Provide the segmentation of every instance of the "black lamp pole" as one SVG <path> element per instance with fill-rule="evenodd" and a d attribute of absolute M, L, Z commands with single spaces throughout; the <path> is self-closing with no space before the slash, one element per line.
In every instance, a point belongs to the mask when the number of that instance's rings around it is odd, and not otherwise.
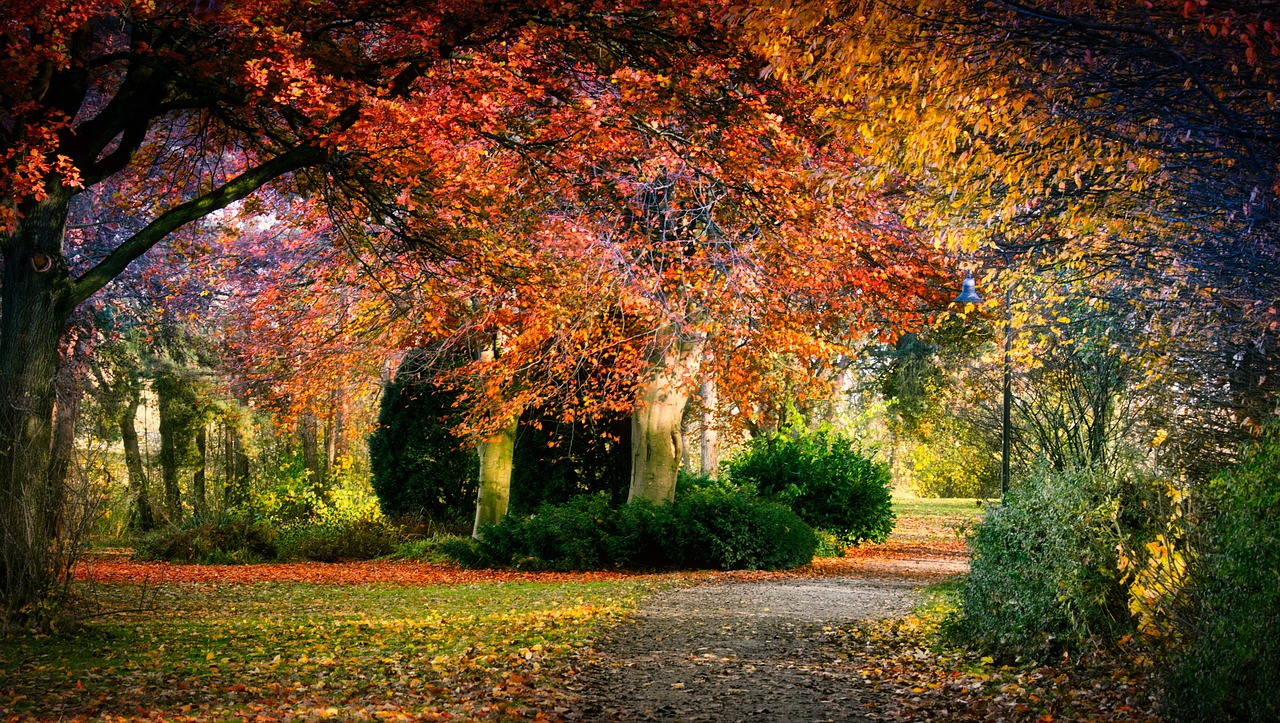
<path fill-rule="evenodd" d="M 1010 481 L 1011 408 L 1012 404 L 1011 379 L 1011 349 L 1012 327 L 1011 300 L 1011 287 L 1006 287 L 1006 308 L 1004 336 L 1002 417 L 1001 440 L 1001 498 L 1003 502 L 1008 493 Z"/>

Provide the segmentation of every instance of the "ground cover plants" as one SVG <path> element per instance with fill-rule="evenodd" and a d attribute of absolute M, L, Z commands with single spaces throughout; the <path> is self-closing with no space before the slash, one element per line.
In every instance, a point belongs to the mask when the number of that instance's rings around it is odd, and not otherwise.
<path fill-rule="evenodd" d="M 299 720 L 332 719 L 433 720 L 568 719 L 579 705 L 570 684 L 596 657 L 590 646 L 605 627 L 622 621 L 650 591 L 694 583 L 743 582 L 850 576 L 928 584 L 964 568 L 954 525 L 981 513 L 972 501 L 896 499 L 900 530 L 884 544 L 855 547 L 849 555 L 786 571 L 698 572 L 656 575 L 609 572 L 571 573 L 460 569 L 452 564 L 401 559 L 331 564 L 304 562 L 237 565 L 146 563 L 118 553 L 96 553 L 78 570 L 80 599 L 93 614 L 78 627 L 39 634 L 19 630 L 0 639 L 0 716 L 7 720 Z M 828 661 L 809 673 L 855 675 L 873 685 L 882 704 L 866 713 L 887 720 L 1026 720 L 1149 720 L 1148 677 L 1113 658 L 1058 658 L 1012 665 L 939 643 L 938 622 L 957 605 L 958 584 L 952 581 L 933 596 L 934 604 L 904 619 L 814 631 L 811 637 Z M 404 556 L 434 557 L 440 539 L 404 546 Z"/>
<path fill-rule="evenodd" d="M 493 579 L 452 585 L 378 583 L 376 575 L 352 585 L 285 582 L 230 584 L 225 581 L 148 583 L 144 580 L 95 584 L 90 591 L 105 610 L 136 610 L 107 616 L 75 634 L 11 635 L 0 639 L 0 707 L 7 720 L 133 717 L 174 720 L 222 720 L 230 718 L 288 720 L 336 717 L 343 719 L 496 719 L 531 715 L 536 709 L 550 714 L 563 703 L 545 683 L 548 670 L 563 675 L 566 654 L 583 644 L 599 624 L 615 621 L 633 607 L 639 594 L 662 582 L 649 579 L 571 579 L 548 582 Z M 214 570 L 251 569 L 258 566 L 214 566 Z"/>

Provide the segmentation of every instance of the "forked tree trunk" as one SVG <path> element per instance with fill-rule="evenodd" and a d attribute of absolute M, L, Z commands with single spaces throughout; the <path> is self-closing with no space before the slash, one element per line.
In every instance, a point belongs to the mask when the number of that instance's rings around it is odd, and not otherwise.
<path fill-rule="evenodd" d="M 0 550 L 0 624 L 26 617 L 30 605 L 38 600 L 52 586 L 55 567 L 50 557 L 55 530 L 50 527 L 51 490 L 49 485 L 54 435 L 55 382 L 58 366 L 58 347 L 69 311 L 69 281 L 61 250 L 67 210 L 67 196 L 57 191 L 43 202 L 24 208 L 24 215 L 11 235 L 0 234 L 4 262 L 3 283 L 0 287 L 0 424 Z"/>
<path fill-rule="evenodd" d="M 510 497 L 510 484 L 513 466 L 513 456 L 519 417 L 512 419 L 506 426 L 493 436 L 476 442 L 476 447 L 479 459 L 479 485 L 474 526 L 472 535 L 478 540 L 481 536 L 481 526 L 498 523 L 506 516 Z"/>
<path fill-rule="evenodd" d="M 703 476 L 715 476 L 719 463 L 719 436 L 715 424 L 715 414 L 718 402 L 717 387 L 714 379 L 709 375 L 704 378 L 701 387 L 702 410 L 700 449 L 700 471 Z"/>
<path fill-rule="evenodd" d="M 126 405 L 120 419 L 120 427 L 129 484 L 129 501 L 128 524 L 131 529 L 144 532 L 153 529 L 155 524 L 149 500 L 148 485 L 143 464 L 135 422 L 137 410 L 140 405 L 140 398 L 135 394 Z"/>
<path fill-rule="evenodd" d="M 683 453 L 681 426 L 684 410 L 689 397 L 688 377 L 698 366 L 700 345 L 676 342 L 654 366 L 637 402 L 632 418 L 632 475 L 628 500 L 646 499 L 656 504 L 665 504 L 674 500 L 675 489 Z"/>

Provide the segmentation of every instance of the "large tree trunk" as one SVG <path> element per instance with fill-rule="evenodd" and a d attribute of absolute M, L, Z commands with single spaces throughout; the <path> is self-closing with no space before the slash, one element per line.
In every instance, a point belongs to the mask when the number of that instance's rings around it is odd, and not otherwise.
<path fill-rule="evenodd" d="M 206 483 L 207 455 L 207 424 L 203 423 L 197 428 L 195 442 L 197 454 L 197 465 L 193 475 L 191 496 L 194 516 L 198 518 L 206 518 L 208 511 Z"/>
<path fill-rule="evenodd" d="M 689 397 L 688 377 L 698 366 L 699 345 L 676 341 L 654 366 L 642 390 L 632 417 L 632 476 L 628 500 L 646 499 L 657 504 L 673 502 L 683 451 L 681 427 L 684 410 Z"/>
<path fill-rule="evenodd" d="M 482 526 L 499 522 L 506 516 L 509 502 L 513 459 L 519 417 L 512 419 L 504 428 L 491 437 L 478 441 L 476 445 L 479 461 L 479 484 L 473 537 L 480 539 Z"/>
<path fill-rule="evenodd" d="M 61 252 L 67 211 L 67 198 L 57 190 L 43 202 L 26 207 L 18 225 L 11 235 L 0 235 L 4 261 L 3 284 L 0 288 L 0 505 L 0 611 L 7 622 L 26 617 L 30 605 L 36 601 L 53 585 L 56 563 L 51 557 L 52 541 L 50 485 L 59 344 L 70 309 L 68 276 Z"/>
<path fill-rule="evenodd" d="M 155 524 L 149 500 L 148 483 L 145 474 L 135 422 L 137 410 L 140 405 L 140 398 L 135 394 L 129 401 L 121 415 L 120 428 L 129 483 L 129 498 L 128 526 L 133 530 L 146 532 L 154 528 Z"/>

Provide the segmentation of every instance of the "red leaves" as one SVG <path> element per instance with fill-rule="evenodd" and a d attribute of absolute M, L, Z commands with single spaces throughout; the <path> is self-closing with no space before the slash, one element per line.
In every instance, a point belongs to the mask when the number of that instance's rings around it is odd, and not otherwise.
<path fill-rule="evenodd" d="M 246 565 L 215 565 L 147 563 L 112 557 L 97 557 L 84 562 L 77 571 L 77 577 L 98 582 L 119 583 L 137 583 L 249 584 L 268 582 L 297 582 L 334 585 L 361 585 L 375 583 L 415 586 L 422 585 L 451 585 L 481 582 L 521 581 L 553 582 L 615 579 L 627 577 L 628 573 L 606 572 L 572 573 L 530 573 L 494 570 L 465 570 L 441 564 L 414 562 L 300 563 Z"/>

